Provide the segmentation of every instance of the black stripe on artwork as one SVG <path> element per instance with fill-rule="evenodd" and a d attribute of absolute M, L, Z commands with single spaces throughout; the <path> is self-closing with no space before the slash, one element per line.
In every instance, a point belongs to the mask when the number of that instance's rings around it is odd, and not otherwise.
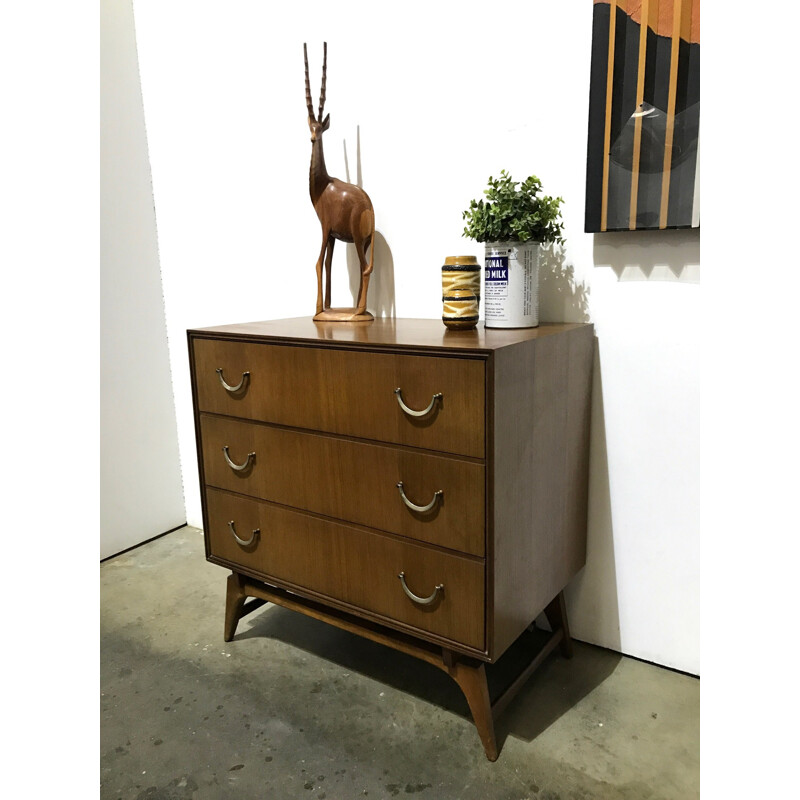
<path fill-rule="evenodd" d="M 602 188 L 603 189 L 604 134 L 606 107 L 606 92 L 610 6 L 606 3 L 594 4 L 591 58 L 588 134 L 585 218 L 585 232 L 597 232 L 601 230 Z"/>
<path fill-rule="evenodd" d="M 677 86 L 670 183 L 667 224 L 668 227 L 691 227 L 697 160 L 697 144 L 699 133 L 700 56 L 698 43 L 691 43 L 681 40 L 679 46 Z"/>
<path fill-rule="evenodd" d="M 672 40 L 668 37 L 657 35 L 652 29 L 648 29 L 643 101 L 645 105 L 641 119 L 641 137 L 636 222 L 636 229 L 659 227 L 666 133 L 667 112 L 669 101 L 669 80 Z"/>
<path fill-rule="evenodd" d="M 611 123 L 611 135 L 609 165 L 607 230 L 629 229 L 631 186 L 635 121 L 638 69 L 640 25 L 632 20 L 623 10 L 617 8 L 617 16 Z"/>

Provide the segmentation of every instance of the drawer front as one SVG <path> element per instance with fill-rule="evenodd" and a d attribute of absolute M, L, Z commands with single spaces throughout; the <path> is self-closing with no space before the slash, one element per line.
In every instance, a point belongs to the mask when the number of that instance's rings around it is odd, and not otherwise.
<path fill-rule="evenodd" d="M 382 617 L 387 624 L 396 621 L 482 651 L 484 647 L 484 566 L 482 562 L 333 522 L 268 504 L 235 496 L 209 487 L 206 491 L 208 519 L 207 539 L 210 555 L 255 571 L 277 583 L 340 601 Z M 409 590 L 422 597 L 431 596 L 439 583 L 444 586 L 430 605 L 421 605 L 407 597 L 398 576 L 403 571 Z M 251 544 L 244 546 L 234 540 L 229 521 L 242 541 L 254 538 Z"/>
<path fill-rule="evenodd" d="M 227 418 L 200 414 L 205 481 L 209 485 L 379 529 L 475 555 L 484 555 L 484 466 L 476 463 L 391 447 L 278 428 Z M 409 507 L 402 497 L 422 508 L 433 502 L 433 508 L 423 513 Z"/>
<path fill-rule="evenodd" d="M 198 410 L 295 427 L 352 436 L 483 458 L 485 414 L 484 362 L 480 360 L 339 350 L 327 348 L 241 342 L 196 338 L 194 344 Z M 400 408 L 399 396 L 411 411 L 424 411 L 439 392 L 442 396 L 424 417 L 413 416 Z M 221 382 L 219 370 L 229 386 L 243 385 L 237 392 L 227 390 Z"/>

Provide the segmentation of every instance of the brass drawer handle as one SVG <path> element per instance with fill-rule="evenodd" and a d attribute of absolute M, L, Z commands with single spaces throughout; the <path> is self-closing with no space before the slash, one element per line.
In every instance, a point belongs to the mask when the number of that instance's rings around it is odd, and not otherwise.
<path fill-rule="evenodd" d="M 249 540 L 245 540 L 239 537 L 236 532 L 234 525 L 234 521 L 229 521 L 228 524 L 231 532 L 236 542 L 243 547 L 246 547 L 252 544 L 260 533 L 260 529 L 254 529 L 251 536 Z"/>
<path fill-rule="evenodd" d="M 234 470 L 239 471 L 244 471 L 251 465 L 251 461 L 255 459 L 256 453 L 254 452 L 249 453 L 244 464 L 239 465 L 232 461 L 229 455 L 229 447 L 224 445 L 223 452 L 227 464 Z"/>
<path fill-rule="evenodd" d="M 437 584 L 433 592 L 428 598 L 421 598 L 410 591 L 405 581 L 404 572 L 400 572 L 398 576 L 401 582 L 402 587 L 407 596 L 413 601 L 421 605 L 428 605 L 433 603 L 437 597 L 439 593 L 444 591 L 444 584 Z"/>
<path fill-rule="evenodd" d="M 397 483 L 398 490 L 403 501 L 409 509 L 421 513 L 426 513 L 435 507 L 443 498 L 443 490 L 437 490 L 434 494 L 433 499 L 425 506 L 420 506 L 415 504 L 409 500 L 404 491 L 404 485 L 402 481 Z"/>
<path fill-rule="evenodd" d="M 242 373 L 242 377 L 239 383 L 235 386 L 231 386 L 224 380 L 222 368 L 217 368 L 216 371 L 223 388 L 230 393 L 235 393 L 242 389 L 243 386 L 250 376 L 250 372 L 246 371 Z"/>
<path fill-rule="evenodd" d="M 423 417 L 430 413 L 433 409 L 437 400 L 441 400 L 443 396 L 442 393 L 435 393 L 432 398 L 427 408 L 421 411 L 413 410 L 404 403 L 401 392 L 403 390 L 399 387 L 394 390 L 398 402 L 401 408 L 407 415 L 415 417 Z"/>

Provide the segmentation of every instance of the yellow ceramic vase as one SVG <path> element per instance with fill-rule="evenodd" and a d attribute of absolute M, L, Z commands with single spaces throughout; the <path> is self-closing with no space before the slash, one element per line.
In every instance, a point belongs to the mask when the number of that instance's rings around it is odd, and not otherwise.
<path fill-rule="evenodd" d="M 442 270 L 442 290 L 443 312 L 442 319 L 445 326 L 452 330 L 464 330 L 476 327 L 479 317 L 481 282 L 480 272 L 481 268 L 477 258 L 473 256 L 452 256 L 446 258 Z"/>

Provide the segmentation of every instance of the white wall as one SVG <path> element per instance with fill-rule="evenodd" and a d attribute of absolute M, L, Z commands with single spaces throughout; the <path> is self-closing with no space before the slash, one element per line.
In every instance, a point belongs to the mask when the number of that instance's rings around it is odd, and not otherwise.
<path fill-rule="evenodd" d="M 158 254 L 154 208 L 138 69 L 131 0 L 103 0 L 101 7 L 101 363 L 101 559 L 186 523 L 175 413 Z"/>
<path fill-rule="evenodd" d="M 542 278 L 542 319 L 593 320 L 599 342 L 595 390 L 588 564 L 567 593 L 575 637 L 690 672 L 699 673 L 698 483 L 699 479 L 697 326 L 699 315 L 699 248 L 697 232 L 590 235 L 582 233 L 592 12 L 591 3 L 407 3 L 379 11 L 373 2 L 303 3 L 281 9 L 257 1 L 136 0 L 135 9 L 156 205 L 181 456 L 189 523 L 201 523 L 185 332 L 189 327 L 312 314 L 316 295 L 314 266 L 319 249 L 319 225 L 308 198 L 309 139 L 305 109 L 302 43 L 309 42 L 313 96 L 316 106 L 323 39 L 329 43 L 327 104 L 332 123 L 324 141 L 329 172 L 346 179 L 343 144 L 346 140 L 350 180 L 360 162 L 363 184 L 373 200 L 380 239 L 370 303 L 405 317 L 440 318 L 440 266 L 446 254 L 482 254 L 482 247 L 462 237 L 461 211 L 483 190 L 487 177 L 505 168 L 518 179 L 537 173 L 547 192 L 565 197 L 567 256 Z M 334 264 L 334 305 L 348 302 L 347 258 L 340 250 Z"/>

